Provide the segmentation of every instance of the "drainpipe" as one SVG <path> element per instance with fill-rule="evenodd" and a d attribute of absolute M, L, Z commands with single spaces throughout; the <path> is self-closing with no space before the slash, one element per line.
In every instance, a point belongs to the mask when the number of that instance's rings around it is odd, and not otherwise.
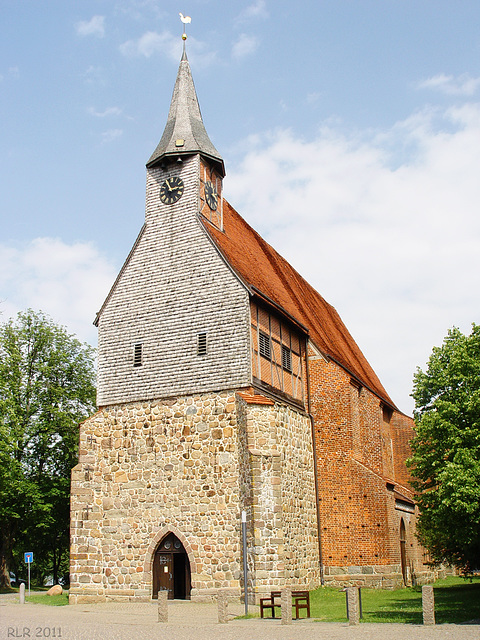
<path fill-rule="evenodd" d="M 318 471 L 315 432 L 315 424 L 313 415 L 311 413 L 310 386 L 308 355 L 308 339 L 307 337 L 305 352 L 306 371 L 307 393 L 307 406 L 308 416 L 311 422 L 312 444 L 314 467 L 315 491 L 316 503 L 317 529 L 319 560 L 321 584 L 323 587 L 325 583 L 324 576 L 324 570 L 322 544 L 321 522 L 319 504 L 319 492 Z"/>

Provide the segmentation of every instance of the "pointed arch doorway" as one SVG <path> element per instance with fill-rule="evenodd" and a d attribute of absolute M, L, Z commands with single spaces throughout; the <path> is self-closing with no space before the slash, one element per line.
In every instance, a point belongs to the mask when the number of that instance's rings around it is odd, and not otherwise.
<path fill-rule="evenodd" d="M 168 599 L 190 599 L 191 585 L 191 579 L 190 564 L 188 556 L 182 543 L 173 533 L 169 533 L 160 542 L 155 552 L 153 564 L 153 589 L 152 598 L 158 599 L 158 592 L 164 590 L 168 591 Z"/>

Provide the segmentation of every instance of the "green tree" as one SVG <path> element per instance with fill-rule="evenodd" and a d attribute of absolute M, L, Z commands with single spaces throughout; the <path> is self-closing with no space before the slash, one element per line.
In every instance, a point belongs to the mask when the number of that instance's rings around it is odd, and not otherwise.
<path fill-rule="evenodd" d="M 81 343 L 45 315 L 29 310 L 0 326 L 0 587 L 9 585 L 8 570 L 17 569 L 23 558 L 23 551 L 34 551 L 34 569 L 36 574 L 53 574 L 56 582 L 60 571 L 66 569 L 68 561 L 70 470 L 77 462 L 78 424 L 94 410 L 95 402 L 93 351 L 88 345 Z"/>
<path fill-rule="evenodd" d="M 473 324 L 471 335 L 465 336 L 456 328 L 450 330 L 441 347 L 434 347 L 425 372 L 418 368 L 414 378 L 413 397 L 415 401 L 416 436 L 412 443 L 413 454 L 409 462 L 414 479 L 414 486 L 418 493 L 418 501 L 421 513 L 418 525 L 418 535 L 421 542 L 428 550 L 434 562 L 451 564 L 467 573 L 480 566 L 480 325 Z"/>

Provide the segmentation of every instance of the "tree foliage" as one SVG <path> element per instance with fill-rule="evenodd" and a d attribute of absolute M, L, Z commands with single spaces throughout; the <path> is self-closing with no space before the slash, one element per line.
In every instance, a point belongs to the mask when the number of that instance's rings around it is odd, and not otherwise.
<path fill-rule="evenodd" d="M 39 579 L 42 574 L 52 574 L 56 580 L 60 572 L 68 570 L 69 522 L 69 492 L 71 468 L 76 464 L 78 440 L 78 423 L 93 411 L 95 404 L 93 350 L 87 345 L 81 343 L 45 315 L 28 310 L 0 327 L 0 586 L 7 586 L 8 569 L 18 571 L 25 551 L 35 551 L 33 570 Z"/>
<path fill-rule="evenodd" d="M 412 443 L 413 454 L 409 462 L 414 478 L 414 486 L 418 493 L 418 500 L 421 512 L 418 527 L 419 540 L 428 550 L 434 562 L 452 564 L 465 572 L 480 567 L 480 325 L 473 324 L 470 336 L 463 335 L 457 327 L 450 330 L 441 347 L 434 347 L 425 372 L 418 368 L 414 378 L 413 397 L 415 401 L 416 436 Z"/>

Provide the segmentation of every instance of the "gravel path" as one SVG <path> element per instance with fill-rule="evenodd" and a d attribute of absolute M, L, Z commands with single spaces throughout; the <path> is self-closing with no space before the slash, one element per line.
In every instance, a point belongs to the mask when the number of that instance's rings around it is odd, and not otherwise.
<path fill-rule="evenodd" d="M 173 601 L 168 603 L 169 623 L 157 623 L 157 605 L 152 603 L 112 603 L 56 607 L 34 604 L 20 605 L 17 596 L 0 596 L 0 640 L 8 638 L 60 638 L 69 640 L 300 640 L 480 640 L 480 625 L 439 625 L 432 627 L 392 624 L 362 624 L 352 628 L 345 623 L 326 623 L 309 620 L 295 621 L 290 625 L 283 625 L 277 620 L 233 620 L 233 616 L 243 614 L 243 605 L 229 605 L 230 620 L 228 624 L 218 624 L 216 604 L 201 604 L 184 601 Z"/>

